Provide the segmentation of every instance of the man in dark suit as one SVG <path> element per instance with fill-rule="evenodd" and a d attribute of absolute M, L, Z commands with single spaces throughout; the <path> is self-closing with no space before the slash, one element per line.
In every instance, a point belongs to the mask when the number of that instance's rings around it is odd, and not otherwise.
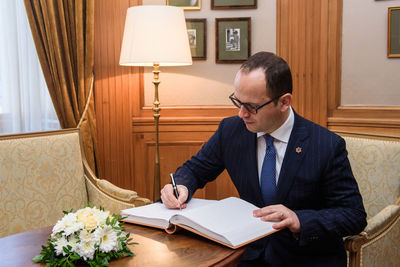
<path fill-rule="evenodd" d="M 346 255 L 343 245 L 343 237 L 361 232 L 366 225 L 366 215 L 359 190 L 348 160 L 345 142 L 341 137 L 297 115 L 291 107 L 292 97 L 292 78 L 289 66 L 283 59 L 271 53 L 259 52 L 248 59 L 241 67 L 236 76 L 234 93 L 230 97 L 234 105 L 239 108 L 239 116 L 223 119 L 216 132 L 198 153 L 180 167 L 175 174 L 175 180 L 178 185 L 179 199 L 175 198 L 171 184 L 166 185 L 161 191 L 161 199 L 168 208 L 185 207 L 197 188 L 202 188 L 208 182 L 213 180 L 226 168 L 242 199 L 261 207 L 252 214 L 264 221 L 276 221 L 273 228 L 282 230 L 251 244 L 242 257 L 241 266 L 346 266 Z"/>

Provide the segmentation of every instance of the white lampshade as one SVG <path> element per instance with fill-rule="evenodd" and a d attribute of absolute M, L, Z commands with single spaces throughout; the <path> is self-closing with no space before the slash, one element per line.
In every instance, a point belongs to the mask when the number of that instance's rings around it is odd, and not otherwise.
<path fill-rule="evenodd" d="M 170 66 L 191 65 L 192 61 L 183 9 L 179 7 L 171 6 L 151 6 L 136 6 L 128 8 L 126 19 L 123 39 L 120 57 L 120 65 L 133 66 L 152 66 L 155 62 L 162 66 Z"/>

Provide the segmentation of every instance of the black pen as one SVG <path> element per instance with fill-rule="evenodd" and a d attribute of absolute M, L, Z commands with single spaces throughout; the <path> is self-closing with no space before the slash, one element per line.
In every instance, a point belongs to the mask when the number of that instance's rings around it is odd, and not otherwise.
<path fill-rule="evenodd" d="M 172 184 L 175 194 L 175 195 L 177 199 L 179 198 L 179 194 L 177 189 L 175 181 L 172 173 L 170 173 L 170 177 L 171 177 Z M 181 204 L 179 207 L 181 211 Z"/>

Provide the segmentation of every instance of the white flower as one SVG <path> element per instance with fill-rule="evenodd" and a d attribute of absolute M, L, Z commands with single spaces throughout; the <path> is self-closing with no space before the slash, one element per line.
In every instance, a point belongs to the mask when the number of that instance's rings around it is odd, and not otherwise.
<path fill-rule="evenodd" d="M 106 216 L 102 214 L 105 213 L 95 208 L 96 207 L 92 208 L 86 207 L 88 208 L 81 209 L 76 212 L 77 217 L 77 221 L 83 224 L 84 228 L 88 230 L 93 230 L 102 225 L 106 223 L 104 217 Z"/>
<path fill-rule="evenodd" d="M 76 248 L 79 243 L 80 240 L 73 235 L 71 235 L 68 239 L 68 244 L 66 244 L 71 246 L 71 251 L 74 251 L 72 252 L 76 251 Z"/>
<path fill-rule="evenodd" d="M 112 250 L 117 250 L 118 248 L 118 238 L 116 230 L 115 230 L 110 226 L 105 224 L 104 228 L 98 228 L 94 233 L 94 234 L 100 241 L 100 251 L 103 252 L 109 252 Z"/>
<path fill-rule="evenodd" d="M 68 241 L 65 236 L 62 236 L 62 237 L 54 242 L 56 253 L 58 255 L 63 254 L 64 257 L 66 254 L 63 249 L 63 247 L 67 247 L 68 243 Z"/>
<path fill-rule="evenodd" d="M 82 241 L 79 243 L 78 244 L 76 248 L 76 251 L 80 257 L 82 257 L 85 261 L 88 259 L 92 260 L 95 252 L 95 242 L 92 240 L 88 240 L 90 241 Z"/>
<path fill-rule="evenodd" d="M 68 236 L 79 230 L 83 228 L 83 224 L 79 222 L 77 222 L 77 217 L 75 213 L 68 213 L 68 214 L 64 216 L 61 220 L 59 220 L 53 228 L 53 232 L 52 235 L 53 237 L 58 233 L 62 232 L 62 235 L 67 236 Z"/>
<path fill-rule="evenodd" d="M 118 243 L 120 239 L 127 236 L 126 234 L 119 229 L 115 229 L 112 227 L 119 227 L 120 223 L 115 221 L 117 217 L 114 215 L 111 216 L 109 212 L 100 210 L 101 209 L 87 207 L 79 210 L 74 213 L 68 213 L 60 220 L 56 224 L 53 228 L 50 241 L 54 245 L 54 253 L 56 253 L 57 264 L 63 261 L 62 257 L 69 256 L 63 250 L 69 246 L 70 246 L 69 254 L 75 252 L 79 255 L 80 259 L 85 261 L 94 259 L 98 260 L 96 253 L 107 253 L 114 251 L 119 251 Z M 114 219 L 112 226 L 106 224 L 107 218 L 110 222 Z M 100 255 L 100 260 L 106 259 L 104 255 Z M 126 245 L 126 239 L 121 243 Z M 53 252 L 47 252 L 50 256 Z M 124 251 L 121 251 L 125 254 L 130 255 Z M 111 256 L 108 253 L 108 259 Z"/>
<path fill-rule="evenodd" d="M 110 216 L 109 212 L 105 211 L 100 211 L 98 214 L 97 218 L 98 218 L 99 225 L 103 225 L 105 224 L 108 217 Z"/>
<path fill-rule="evenodd" d="M 80 231 L 79 235 L 79 239 L 84 242 L 91 241 L 93 238 L 93 236 L 91 232 L 86 230 L 87 229 L 82 229 L 84 230 Z"/>

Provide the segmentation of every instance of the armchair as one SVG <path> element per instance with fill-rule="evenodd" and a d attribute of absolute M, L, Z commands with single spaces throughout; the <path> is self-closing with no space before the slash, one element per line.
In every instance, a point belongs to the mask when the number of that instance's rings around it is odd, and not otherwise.
<path fill-rule="evenodd" d="M 8 135 L 0 136 L 0 237 L 41 227 L 53 225 L 63 216 L 62 211 L 72 209 L 77 210 L 90 202 L 97 207 L 101 206 L 112 213 L 119 214 L 120 210 L 151 203 L 149 199 L 139 197 L 135 191 L 122 189 L 105 180 L 98 179 L 89 168 L 81 148 L 81 141 L 79 129 L 67 129 L 57 131 Z"/>
<path fill-rule="evenodd" d="M 348 153 L 348 157 L 351 164 L 354 175 L 357 180 L 367 214 L 368 223 L 364 231 L 357 235 L 345 238 L 345 247 L 348 252 L 349 258 L 349 266 L 400 266 L 400 151 L 400 139 L 396 138 L 386 138 L 367 135 L 361 135 L 341 134 L 346 141 Z"/>

